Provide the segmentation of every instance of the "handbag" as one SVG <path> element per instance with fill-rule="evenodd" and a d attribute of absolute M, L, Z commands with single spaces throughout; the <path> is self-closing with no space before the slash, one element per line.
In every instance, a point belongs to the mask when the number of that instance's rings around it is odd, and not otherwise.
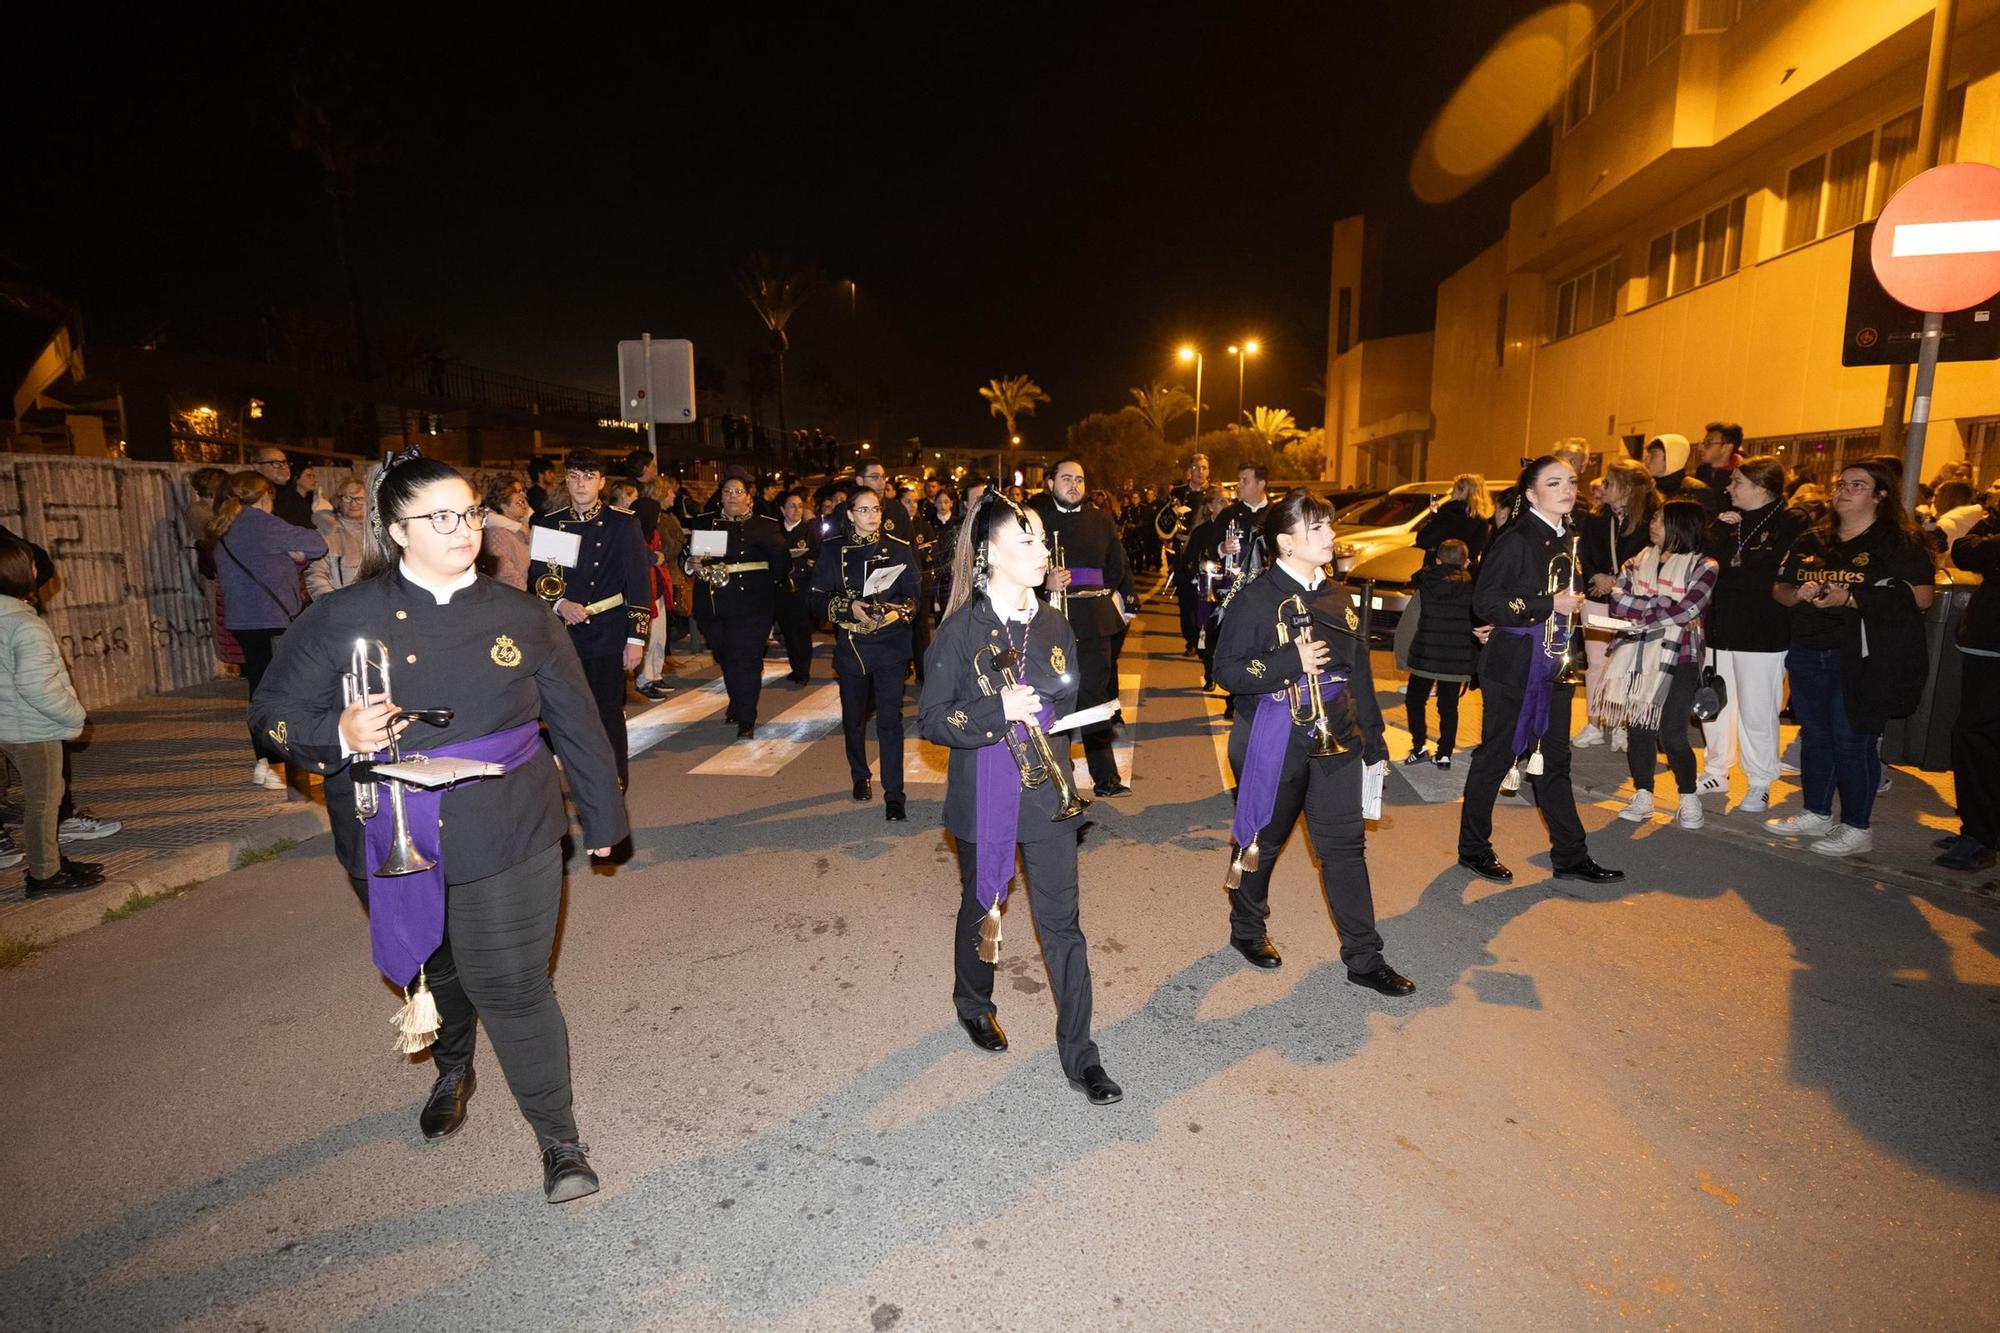
<path fill-rule="evenodd" d="M 1708 660 L 1702 668 L 1698 686 L 1693 697 L 1691 711 L 1695 719 L 1704 723 L 1713 722 L 1728 705 L 1727 680 L 1721 675 L 1714 664 L 1712 648 Z"/>

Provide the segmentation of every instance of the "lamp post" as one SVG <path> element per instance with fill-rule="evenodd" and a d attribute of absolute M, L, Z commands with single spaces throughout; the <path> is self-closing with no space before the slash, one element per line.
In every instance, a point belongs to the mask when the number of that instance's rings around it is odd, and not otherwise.
<path fill-rule="evenodd" d="M 1199 421 L 1201 406 L 1203 367 L 1205 358 L 1202 351 L 1190 345 L 1184 345 L 1178 351 L 1178 357 L 1183 363 L 1192 362 L 1196 369 L 1195 389 L 1193 411 L 1193 439 L 1198 442 L 1199 434 Z"/>
<path fill-rule="evenodd" d="M 1238 360 L 1239 378 L 1237 405 L 1237 422 L 1241 425 L 1244 409 L 1244 394 L 1245 362 L 1248 356 L 1257 354 L 1261 348 L 1258 340 L 1250 339 L 1239 345 L 1230 345 L 1226 351 Z"/>

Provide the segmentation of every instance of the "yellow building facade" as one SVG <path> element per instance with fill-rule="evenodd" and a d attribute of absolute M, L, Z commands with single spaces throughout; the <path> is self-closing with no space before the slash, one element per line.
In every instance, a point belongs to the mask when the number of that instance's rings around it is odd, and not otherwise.
<path fill-rule="evenodd" d="M 1697 440 L 1710 420 L 1741 422 L 1750 449 L 1779 453 L 1792 467 L 1821 476 L 1847 458 L 1877 453 L 1889 370 L 1841 365 L 1854 234 L 1914 172 L 1914 150 L 1933 6 L 1915 0 L 1612 0 L 1577 51 L 1555 121 L 1551 172 L 1513 203 L 1507 235 L 1439 286 L 1431 381 L 1431 475 L 1473 470 L 1503 477 L 1562 437 L 1582 437 L 1606 457 L 1635 452 L 1647 437 L 1672 430 Z M 2000 160 L 2000 0 L 1978 0 L 1960 6 L 1942 132 L 1941 161 Z M 2000 473 L 2000 361 L 1941 365 L 1923 474 L 1967 458 L 1981 483 Z"/>

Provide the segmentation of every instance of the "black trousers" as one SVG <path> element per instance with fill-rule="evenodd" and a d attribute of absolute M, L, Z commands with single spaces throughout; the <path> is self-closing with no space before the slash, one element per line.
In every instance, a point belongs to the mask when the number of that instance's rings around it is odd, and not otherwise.
<path fill-rule="evenodd" d="M 1078 917 L 1078 851 L 1076 834 L 1066 832 L 1050 838 L 1020 844 L 1020 858 L 1026 874 L 1033 915 L 1057 1009 L 1057 1049 L 1066 1076 L 1075 1077 L 1102 1060 L 1091 1036 L 1092 988 L 1086 942 Z M 962 894 L 956 925 L 954 1003 L 960 1019 L 973 1019 L 997 1012 L 993 1002 L 994 966 L 978 959 L 979 929 L 985 913 L 976 896 L 976 845 L 966 842 L 957 843 Z M 1025 931 L 1012 924 L 1002 950 L 1026 948 Z"/>
<path fill-rule="evenodd" d="M 1465 686 L 1465 682 L 1437 679 L 1412 671 L 1409 676 L 1406 699 L 1408 728 L 1411 734 L 1413 750 L 1425 746 L 1427 739 L 1426 707 L 1435 686 L 1439 720 L 1437 754 L 1448 755 L 1453 753 L 1457 734 L 1459 701 Z"/>
<path fill-rule="evenodd" d="M 777 597 L 775 620 L 785 646 L 792 680 L 803 684 L 808 680 L 812 653 L 812 626 L 808 597 L 803 593 L 780 592 Z"/>
<path fill-rule="evenodd" d="M 1960 711 L 1952 731 L 1952 760 L 1962 833 L 1991 848 L 2000 846 L 2000 659 L 1962 652 L 1963 686 Z"/>
<path fill-rule="evenodd" d="M 770 628 L 769 623 L 748 617 L 715 617 L 702 623 L 700 628 L 722 673 L 729 702 L 727 717 L 742 725 L 754 725 L 757 719 L 763 673 L 764 646 Z"/>
<path fill-rule="evenodd" d="M 1680 796 L 1696 793 L 1696 768 L 1690 734 L 1693 697 L 1699 683 L 1701 663 L 1677 664 L 1664 702 L 1657 732 L 1634 727 L 1628 728 L 1628 770 L 1637 791 L 1651 792 L 1654 788 L 1657 755 L 1664 748 Z"/>
<path fill-rule="evenodd" d="M 628 740 L 624 708 L 626 689 L 626 675 L 621 651 L 619 656 L 581 655 L 580 661 L 616 761 L 621 788 L 626 785 L 629 773 Z"/>
<path fill-rule="evenodd" d="M 1244 873 L 1238 888 L 1229 892 L 1231 939 L 1253 941 L 1265 938 L 1271 876 L 1292 830 L 1303 811 L 1309 842 L 1320 863 L 1321 888 L 1335 919 L 1343 961 L 1351 971 L 1372 972 L 1381 962 L 1382 939 L 1377 929 L 1365 844 L 1365 824 L 1361 809 L 1363 761 L 1358 750 L 1327 759 L 1288 755 L 1270 822 L 1256 835 L 1260 853 L 1258 870 Z M 1244 756 L 1232 747 L 1231 763 L 1240 781 Z"/>
<path fill-rule="evenodd" d="M 868 714 L 872 703 L 880 757 L 882 787 L 885 797 L 904 798 L 904 729 L 902 713 L 905 664 L 873 669 L 864 675 L 837 673 L 846 751 L 852 780 L 857 782 L 869 777 L 865 743 Z"/>
<path fill-rule="evenodd" d="M 1106 637 L 1077 640 L 1078 710 L 1093 707 L 1116 697 L 1118 692 L 1115 663 L 1116 640 Z M 1094 784 L 1109 785 L 1121 781 L 1113 750 L 1117 724 L 1108 721 L 1084 729 L 1081 737 L 1088 769 Z"/>
<path fill-rule="evenodd" d="M 248 686 L 248 694 L 253 698 L 274 657 L 275 645 L 284 632 L 284 628 L 264 629 L 231 629 L 244 655 L 242 672 Z M 252 734 L 253 751 L 260 757 L 281 766 L 286 762 L 283 753 L 261 736 Z"/>
<path fill-rule="evenodd" d="M 1459 855 L 1477 857 L 1490 856 L 1493 810 L 1502 778 L 1513 762 L 1513 734 L 1524 699 L 1521 687 L 1482 678 L 1485 709 L 1480 747 L 1470 766 L 1464 790 L 1459 833 Z M 1590 858 L 1570 781 L 1569 731 L 1574 687 L 1555 687 L 1546 727 L 1540 743 L 1544 772 L 1527 778 L 1551 839 L 1552 863 L 1558 869 L 1576 867 Z"/>
<path fill-rule="evenodd" d="M 548 975 L 562 893 L 563 862 L 560 843 L 491 877 L 447 885 L 446 940 L 425 964 L 425 979 L 437 1002 L 443 1025 L 432 1048 L 434 1067 L 441 1073 L 463 1066 L 473 1058 L 475 1023 L 482 1018 L 515 1100 L 542 1147 L 579 1137 L 573 1114 L 567 1027 Z M 350 880 L 364 906 L 367 901 L 367 881 Z"/>
<path fill-rule="evenodd" d="M 1196 651 L 1199 634 L 1196 615 L 1197 593 L 1191 588 L 1183 586 L 1175 590 L 1178 601 L 1180 629 L 1187 653 Z"/>

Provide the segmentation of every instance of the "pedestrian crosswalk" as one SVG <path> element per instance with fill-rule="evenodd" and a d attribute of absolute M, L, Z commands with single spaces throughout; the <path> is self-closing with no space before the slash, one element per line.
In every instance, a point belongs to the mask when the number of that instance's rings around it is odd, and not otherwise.
<path fill-rule="evenodd" d="M 813 691 L 774 719 L 758 722 L 756 738 L 728 744 L 690 771 L 697 775 L 773 776 L 798 757 L 816 741 L 842 727 L 838 684 L 829 684 Z"/>
<path fill-rule="evenodd" d="M 627 723 L 628 755 L 634 759 L 691 725 L 722 713 L 727 708 L 727 698 L 722 679 L 717 678 L 693 687 L 683 684 L 673 697 L 629 718 Z M 763 682 L 767 691 L 773 682 L 783 678 L 787 669 L 781 664 L 767 667 Z"/>

